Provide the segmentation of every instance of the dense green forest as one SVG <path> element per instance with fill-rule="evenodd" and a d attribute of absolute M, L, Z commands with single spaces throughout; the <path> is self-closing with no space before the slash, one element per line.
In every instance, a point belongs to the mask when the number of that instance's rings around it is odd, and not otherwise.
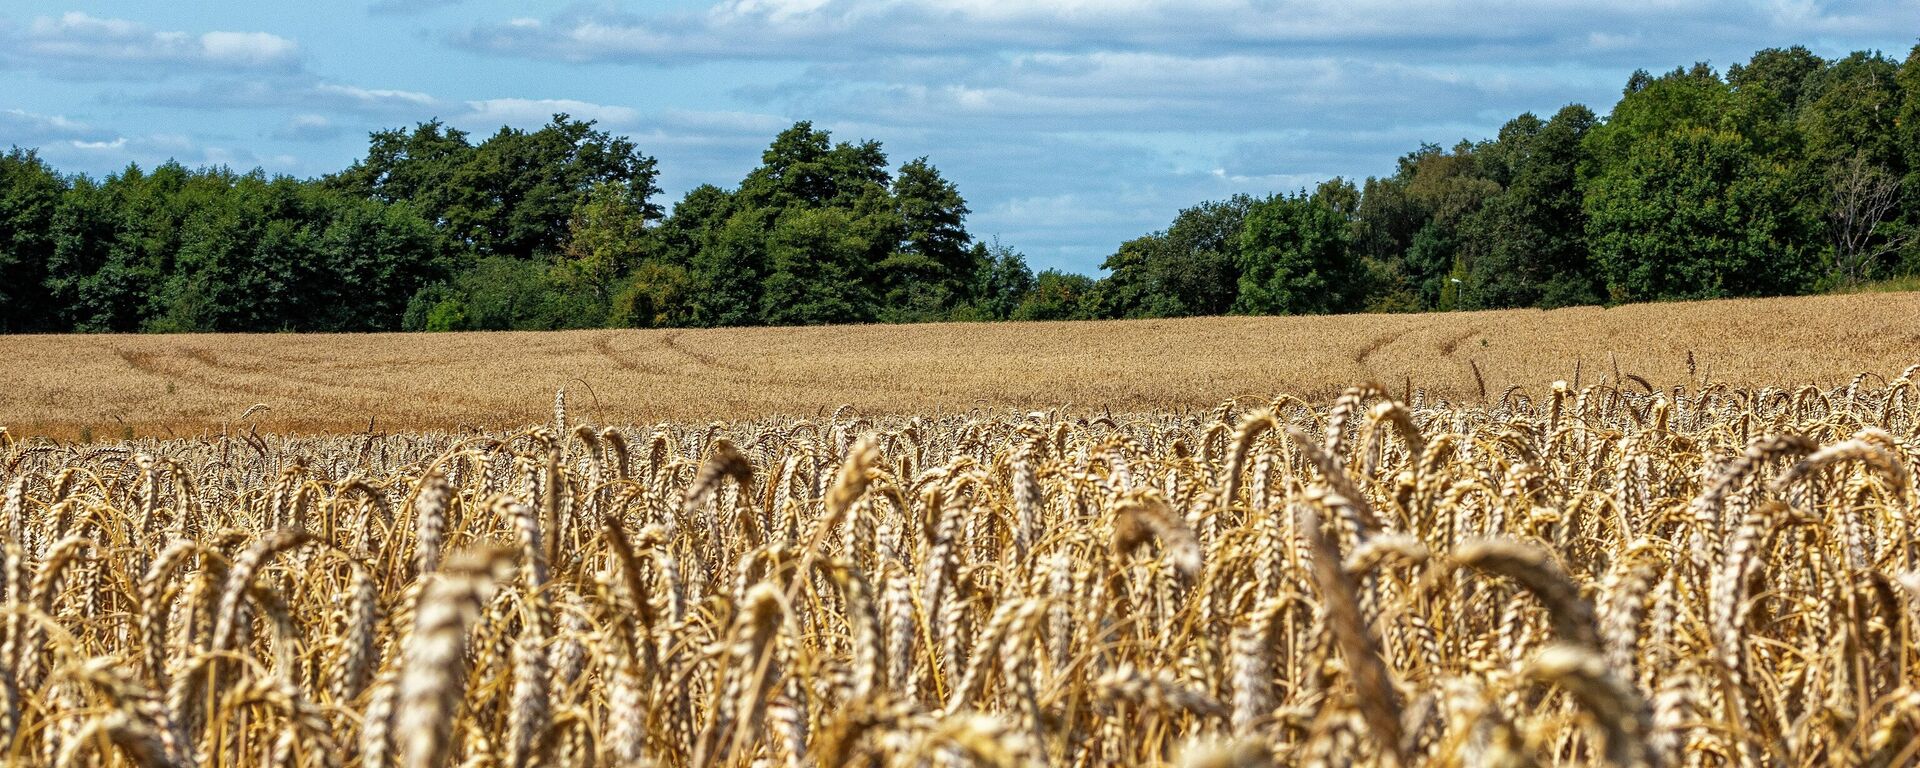
<path fill-rule="evenodd" d="M 366 156 L 339 173 L 308 180 L 168 164 L 95 178 L 60 173 L 27 148 L 0 155 L 0 331 L 346 331 L 698 326 L 1445 310 L 1809 293 L 1920 271 L 1920 45 L 1903 62 L 1872 52 L 1827 61 L 1803 48 L 1767 49 L 1721 74 L 1703 63 L 1657 76 L 1636 72 L 1606 117 L 1575 103 L 1546 118 L 1522 113 L 1486 141 L 1420 146 L 1382 178 L 1328 180 L 1310 191 L 1204 202 L 1180 212 L 1165 230 L 1124 242 L 1103 264 L 1105 278 L 1030 269 L 1020 252 L 970 235 L 965 198 L 925 157 L 893 167 L 878 142 L 839 142 L 804 121 L 778 135 L 737 187 L 700 186 L 664 210 L 654 161 L 629 140 L 560 114 L 538 131 L 505 128 L 481 140 L 436 121 L 372 134 Z"/>

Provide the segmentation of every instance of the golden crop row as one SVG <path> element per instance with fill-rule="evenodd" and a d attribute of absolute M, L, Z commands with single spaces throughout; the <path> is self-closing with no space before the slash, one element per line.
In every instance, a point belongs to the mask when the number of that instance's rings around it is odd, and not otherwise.
<path fill-rule="evenodd" d="M 78 447 L 0 439 L 6 612 L 0 667 L 0 752 L 10 764 L 394 766 L 995 765 L 1913 765 L 1920 717 L 1920 590 L 1913 523 L 1920 398 L 1909 372 L 1827 390 L 1554 387 L 1471 405 L 1356 388 L 1329 404 L 1231 402 L 1211 411 L 1074 418 L 1051 412 L 866 419 L 843 409 L 821 419 L 610 428 L 572 423 L 562 397 L 550 423 L 516 433 L 314 437 L 260 435 Z"/>

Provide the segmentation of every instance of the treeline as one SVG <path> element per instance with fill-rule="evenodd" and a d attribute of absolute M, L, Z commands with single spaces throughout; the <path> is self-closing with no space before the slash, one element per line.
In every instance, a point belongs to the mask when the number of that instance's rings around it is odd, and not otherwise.
<path fill-rule="evenodd" d="M 437 121 L 373 134 L 367 155 L 342 172 L 310 181 L 167 163 L 148 172 L 135 166 L 100 180 L 60 174 L 26 149 L 0 156 L 0 329 L 11 331 L 326 331 L 522 329 L 888 322 L 1019 317 L 1036 281 L 1020 254 L 977 242 L 963 226 L 969 209 L 956 188 L 923 158 L 891 169 L 878 142 L 840 143 L 803 121 L 777 136 L 756 168 L 732 191 L 705 185 L 689 192 L 668 215 L 659 207 L 656 163 L 628 140 L 559 114 L 538 131 L 502 130 L 480 142 Z"/>
<path fill-rule="evenodd" d="M 1796 47 L 1764 50 L 1721 75 L 1703 63 L 1658 76 L 1635 72 L 1607 119 L 1576 103 L 1545 119 L 1525 113 L 1506 123 L 1494 139 L 1446 148 L 1428 144 L 1401 158 L 1393 175 L 1359 184 L 1335 178 L 1306 193 L 1210 202 L 1181 211 L 1166 230 L 1129 241 L 1105 261 L 1106 279 L 1075 281 L 1056 304 L 1062 317 L 1096 318 L 1363 311 L 1386 312 L 1570 305 L 1789 294 L 1829 290 L 1864 281 L 1920 272 L 1920 46 L 1903 63 L 1868 51 L 1829 61 Z"/>
<path fill-rule="evenodd" d="M 1126 242 L 1103 263 L 1103 279 L 1049 270 L 1035 276 L 1019 253 L 972 237 L 960 191 L 923 157 L 893 168 L 878 142 L 839 142 L 804 121 L 775 137 L 755 169 L 731 189 L 703 185 L 663 210 L 655 162 L 630 141 L 562 115 L 536 131 L 503 128 L 483 141 L 435 121 L 372 134 L 366 156 L 337 174 L 306 180 L 169 164 L 95 178 L 61 173 L 24 148 L 0 156 L 0 331 L 339 331 L 691 326 L 1445 310 L 1807 293 L 1920 270 L 1920 46 L 1903 63 L 1873 52 L 1827 61 L 1799 47 L 1765 50 L 1721 74 L 1702 64 L 1657 76 L 1636 72 L 1606 118 L 1576 103 L 1545 119 L 1523 113 L 1486 141 L 1423 147 L 1401 158 L 1393 174 L 1358 184 L 1335 178 L 1310 191 L 1208 202 L 1181 211 L 1167 229 Z"/>

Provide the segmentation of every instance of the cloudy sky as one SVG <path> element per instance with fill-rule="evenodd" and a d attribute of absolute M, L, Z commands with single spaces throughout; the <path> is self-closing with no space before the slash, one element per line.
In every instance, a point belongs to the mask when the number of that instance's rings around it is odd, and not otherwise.
<path fill-rule="evenodd" d="M 805 118 L 845 139 L 878 138 L 896 163 L 925 154 L 959 185 L 973 207 L 972 230 L 1025 251 L 1036 266 L 1091 272 L 1121 240 L 1162 227 L 1179 208 L 1207 198 L 1294 190 L 1337 174 L 1357 178 L 1390 172 L 1395 158 L 1421 143 L 1486 137 L 1519 111 L 1547 113 L 1576 100 L 1605 112 L 1634 68 L 1662 70 L 1704 59 L 1722 68 L 1759 48 L 1800 43 L 1828 56 L 1875 48 L 1903 58 L 1920 33 L 1920 8 L 1913 0 L 1725 2 L 1654 0 L 1640 3 L 1323 0 L 751 0 L 554 4 L 505 0 L 336 0 L 302 3 L 9 0 L 0 10 L 0 145 L 36 146 L 58 168 L 97 174 L 169 158 L 307 176 L 341 168 L 363 152 L 368 131 L 435 118 L 483 135 L 503 125 L 535 128 L 556 111 L 597 120 L 659 158 L 670 200 L 697 183 L 735 184 L 778 130 Z"/>

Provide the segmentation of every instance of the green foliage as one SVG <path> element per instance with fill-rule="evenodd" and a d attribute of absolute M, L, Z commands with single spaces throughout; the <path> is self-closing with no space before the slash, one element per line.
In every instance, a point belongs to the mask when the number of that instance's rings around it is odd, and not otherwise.
<path fill-rule="evenodd" d="M 846 208 L 794 208 L 781 215 L 767 241 L 769 273 L 764 285 L 761 321 L 769 325 L 803 325 L 870 321 L 876 303 L 869 277 L 882 244 L 873 238 L 872 221 L 856 220 Z"/>
<path fill-rule="evenodd" d="M 147 174 L 136 166 L 98 182 L 82 177 L 75 180 L 55 212 L 53 224 L 54 250 L 48 263 L 45 287 L 57 305 L 62 327 L 85 332 L 138 330 L 148 318 L 159 316 L 159 287 L 173 269 L 187 212 L 203 208 L 233 185 L 236 177 L 222 169 L 194 173 L 170 162 Z"/>
<path fill-rule="evenodd" d="M 689 283 L 687 269 L 676 265 L 653 261 L 641 264 L 626 280 L 614 298 L 606 325 L 614 327 L 651 328 L 677 326 L 686 315 L 690 297 L 688 290 Z"/>
<path fill-rule="evenodd" d="M 1012 320 L 1069 320 L 1086 319 L 1091 316 L 1084 304 L 1094 285 L 1093 278 L 1048 268 L 1037 275 L 1033 288 L 1013 311 Z"/>
<path fill-rule="evenodd" d="M 1901 99 L 1895 119 L 1896 130 L 1895 143 L 1904 149 L 1904 160 L 1909 173 L 1920 173 L 1920 44 L 1916 44 L 1895 75 L 1901 94 Z M 1920 201 L 1913 201 L 1913 206 L 1920 209 Z"/>
<path fill-rule="evenodd" d="M 781 210 L 796 207 L 849 207 L 872 187 L 887 187 L 890 179 L 886 171 L 886 158 L 877 141 L 833 144 L 829 131 L 813 129 L 811 122 L 802 121 L 778 135 L 762 156 L 762 165 L 750 172 L 740 185 L 739 194 L 745 207 Z"/>
<path fill-rule="evenodd" d="M 1022 254 L 995 241 L 991 247 L 977 242 L 971 250 L 972 264 L 968 290 L 969 302 L 953 310 L 951 319 L 974 321 L 1005 320 L 1012 319 L 1020 304 L 1035 287 L 1035 277 Z"/>
<path fill-rule="evenodd" d="M 1805 142 L 1805 157 L 1822 171 L 1838 168 L 1857 155 L 1874 167 L 1900 168 L 1908 162 L 1897 123 L 1904 96 L 1899 81 L 1900 67 L 1896 62 L 1876 54 L 1856 52 L 1809 76 L 1805 103 L 1792 115 Z"/>
<path fill-rule="evenodd" d="M 617 189 L 626 204 L 638 210 L 643 218 L 657 218 L 659 210 L 648 201 L 657 193 L 655 160 L 639 153 L 630 140 L 592 129 L 592 122 L 573 121 L 561 113 L 548 125 L 532 133 L 504 128 L 477 147 L 451 178 L 451 204 L 445 212 L 450 232 L 470 244 L 476 253 L 530 259 L 560 251 L 570 219 L 594 189 Z"/>
<path fill-rule="evenodd" d="M 1219 202 L 1207 202 L 1181 211 L 1167 230 L 1128 241 L 1101 265 L 1110 273 L 1097 288 L 1092 300 L 1100 317 L 1170 317 L 1223 314 L 1232 307 L 1239 278 L 1240 235 L 1248 209 L 1254 205 L 1252 198 L 1243 195 Z"/>
<path fill-rule="evenodd" d="M 438 331 L 436 332 L 463 330 L 471 328 L 464 303 L 457 298 L 447 298 L 433 304 L 426 317 L 424 325 L 417 330 Z"/>
<path fill-rule="evenodd" d="M 1895 120 L 1895 144 L 1902 148 L 1902 168 L 1898 217 L 1907 237 L 1906 243 L 1896 256 L 1899 273 L 1909 275 L 1920 274 L 1920 45 L 1915 45 L 1896 74 L 1901 93 L 1901 100 Z"/>
<path fill-rule="evenodd" d="M 1393 177 L 1368 179 L 1360 188 L 1358 204 L 1352 206 L 1350 230 L 1354 256 L 1371 277 L 1370 288 L 1374 293 L 1364 303 L 1403 308 L 1409 298 L 1423 309 L 1452 309 L 1458 302 L 1449 291 L 1451 273 L 1475 232 L 1462 230 L 1473 226 L 1471 219 L 1487 199 L 1498 195 L 1502 185 L 1495 177 L 1508 170 L 1500 161 L 1504 149 L 1498 141 L 1475 145 L 1464 141 L 1449 151 L 1430 143 L 1400 159 Z M 1350 194 L 1341 190 L 1332 200 L 1350 200 Z M 1523 116 L 1514 123 L 1538 122 L 1530 116 Z M 1517 133 L 1512 122 L 1502 136 Z"/>
<path fill-rule="evenodd" d="M 568 225 L 568 238 L 562 250 L 553 261 L 553 281 L 566 292 L 589 298 L 603 316 L 611 309 L 616 289 L 623 279 L 646 261 L 656 244 L 646 227 L 648 208 L 643 202 L 633 200 L 627 189 L 617 183 L 603 182 L 594 187 L 577 205 Z"/>
<path fill-rule="evenodd" d="M 1604 175 L 1607 170 L 1623 167 L 1639 152 L 1637 146 L 1643 138 L 1661 136 L 1697 128 L 1731 128 L 1736 116 L 1733 91 L 1705 64 L 1696 64 L 1692 69 L 1677 69 L 1659 78 L 1647 78 L 1640 72 L 1641 82 L 1631 85 L 1603 125 L 1591 131 L 1585 143 L 1590 165 L 1589 178 Z"/>
<path fill-rule="evenodd" d="M 903 165 L 892 183 L 892 199 L 901 230 L 899 254 L 911 257 L 909 268 L 888 274 L 896 287 L 909 280 L 929 284 L 944 301 L 920 309 L 937 312 L 968 296 L 975 255 L 970 247 L 972 239 L 963 225 L 970 210 L 955 185 L 945 179 L 923 156 Z M 888 305 L 899 306 L 902 302 L 890 299 Z"/>
<path fill-rule="evenodd" d="M 1357 310 L 1364 296 L 1365 274 L 1359 262 L 1349 257 L 1349 222 L 1325 197 L 1300 195 L 1274 197 L 1253 204 L 1248 210 L 1241 234 L 1239 292 L 1231 311 L 1240 314 L 1314 314 Z"/>
<path fill-rule="evenodd" d="M 323 184 L 353 195 L 388 203 L 408 202 L 434 222 L 445 222 L 447 211 L 454 206 L 454 177 L 472 157 L 473 149 L 465 132 L 447 127 L 436 120 L 420 124 L 410 132 L 394 129 L 371 133 L 367 156 L 340 173 L 322 180 Z"/>
<path fill-rule="evenodd" d="M 339 331 L 380 331 L 395 328 L 417 286 L 443 275 L 449 267 L 440 236 L 407 204 L 389 205 L 348 198 L 330 198 L 331 214 L 320 231 L 318 240 L 325 290 L 310 316 L 316 327 Z"/>
<path fill-rule="evenodd" d="M 1180 210 L 1165 229 L 1125 241 L 1103 262 L 1104 278 L 1030 269 L 1019 251 L 978 241 L 967 229 L 968 203 L 924 156 L 892 168 L 879 142 L 842 142 L 804 121 L 778 134 L 735 188 L 696 186 L 662 215 L 655 162 L 632 142 L 562 114 L 535 131 L 504 128 L 481 140 L 436 121 L 371 134 L 366 154 L 340 173 L 309 181 L 169 163 L 96 177 L 60 175 L 27 149 L 0 154 L 0 331 L 327 331 L 520 329 L 1163 317 L 1241 313 L 1399 312 L 1777 294 L 1895 284 L 1920 272 L 1920 45 L 1900 61 L 1868 51 L 1826 61 L 1803 47 L 1764 49 L 1720 76 L 1705 64 L 1631 77 L 1606 118 L 1576 103 L 1545 119 L 1522 113 L 1486 141 L 1420 145 L 1385 175 L 1354 184 L 1338 178 L 1290 195 L 1205 202 Z"/>
<path fill-rule="evenodd" d="M 765 238 L 773 217 L 772 212 L 755 209 L 736 212 L 707 237 L 692 258 L 689 268 L 694 297 L 689 318 L 692 324 L 703 326 L 734 326 L 758 324 L 761 287 L 768 269 Z"/>
<path fill-rule="evenodd" d="M 66 190 L 66 183 L 33 152 L 15 147 L 0 157 L 0 333 L 57 329 L 59 325 L 54 306 L 42 288 L 55 247 L 53 228 L 55 213 Z"/>
<path fill-rule="evenodd" d="M 603 326 L 607 316 L 590 296 L 570 292 L 554 280 L 553 271 L 538 263 L 502 256 L 482 256 L 448 283 L 425 290 L 411 315 L 422 315 L 424 322 L 420 330 L 549 330 Z"/>
<path fill-rule="evenodd" d="M 956 188 L 922 157 L 902 166 L 897 176 L 888 172 L 884 153 L 877 142 L 835 143 L 829 134 L 802 121 L 777 136 L 762 157 L 762 165 L 749 173 L 734 193 L 707 186 L 691 191 L 661 227 L 661 259 L 686 266 L 689 283 L 686 322 L 698 325 L 810 324 L 844 322 L 908 322 L 947 319 L 972 311 L 979 255 L 963 225 L 969 209 Z"/>
<path fill-rule="evenodd" d="M 1471 308 L 1534 306 L 1552 307 L 1596 303 L 1601 299 L 1585 239 L 1585 218 L 1576 170 L 1584 158 L 1581 144 L 1598 119 L 1585 106 L 1569 105 L 1545 123 L 1527 114 L 1510 122 L 1483 154 L 1503 187 L 1462 222 L 1461 251 L 1465 275 L 1461 277 L 1462 305 Z"/>
<path fill-rule="evenodd" d="M 658 250 L 655 257 L 664 262 L 684 267 L 693 263 L 696 255 L 727 222 L 736 211 L 735 194 L 709 184 L 691 189 L 674 208 L 672 214 L 652 230 L 658 241 Z"/>
<path fill-rule="evenodd" d="M 429 226 L 404 205 L 385 206 L 289 179 L 252 174 L 229 179 L 230 184 L 198 205 L 180 223 L 180 245 L 169 273 L 153 294 L 154 311 L 144 325 L 149 330 L 180 331 L 285 330 L 367 331 L 395 328 L 417 286 L 441 273 L 437 239 Z"/>
<path fill-rule="evenodd" d="M 1369 288 L 1363 310 L 1369 313 L 1407 313 L 1423 311 L 1424 307 L 1418 294 L 1405 278 L 1403 274 L 1391 264 L 1362 256 L 1360 263 L 1366 271 L 1366 283 Z"/>
<path fill-rule="evenodd" d="M 656 161 L 640 153 L 632 141 L 594 129 L 591 121 L 577 121 L 558 113 L 547 126 L 530 132 L 504 127 L 483 142 L 472 145 L 467 134 L 434 121 L 418 125 L 411 133 L 395 130 L 373 133 L 367 156 L 323 183 L 353 195 L 389 203 L 408 202 L 453 240 L 478 255 L 502 255 L 525 259 L 551 255 L 561 249 L 571 218 L 590 193 L 601 185 L 614 185 L 645 219 L 659 218 L 660 210 L 649 201 L 658 192 Z"/>
<path fill-rule="evenodd" d="M 1645 137 L 1636 143 L 1630 156 L 1618 168 L 1610 168 L 1590 183 L 1586 203 L 1593 256 L 1613 302 L 1788 294 L 1805 291 L 1817 273 L 1812 233 L 1817 222 L 1805 201 L 1810 197 L 1806 184 L 1783 168 L 1752 156 L 1748 140 L 1731 131 L 1691 127 Z"/>

